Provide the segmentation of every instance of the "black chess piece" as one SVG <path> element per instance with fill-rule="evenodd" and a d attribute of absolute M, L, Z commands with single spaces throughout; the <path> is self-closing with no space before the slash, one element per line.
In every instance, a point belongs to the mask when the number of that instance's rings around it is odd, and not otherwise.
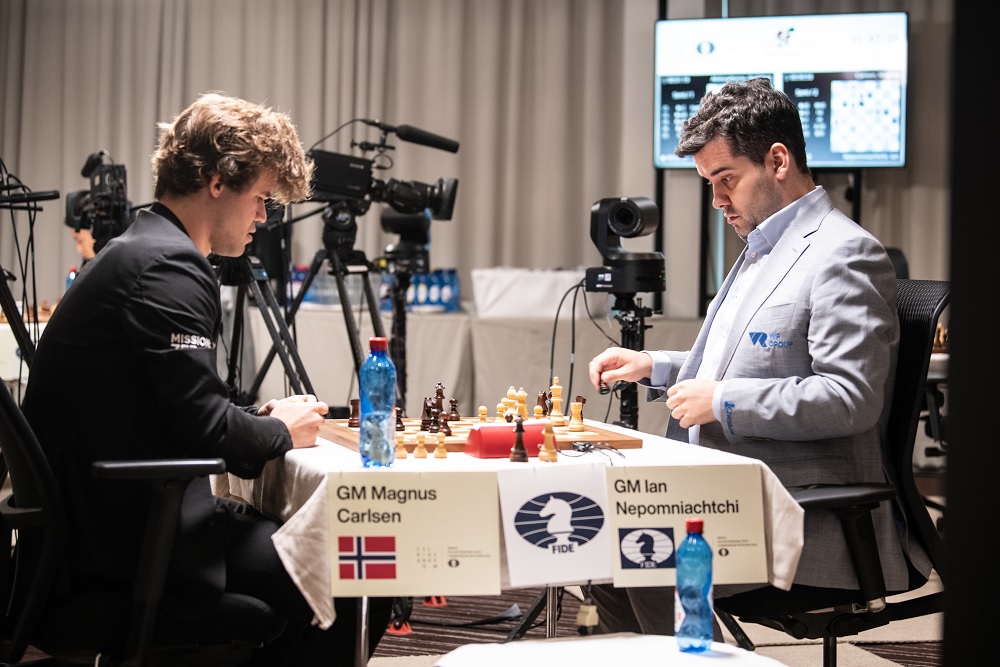
<path fill-rule="evenodd" d="M 351 409 L 348 421 L 348 427 L 357 428 L 359 427 L 359 399 L 353 398 L 349 400 Z"/>
<path fill-rule="evenodd" d="M 537 405 L 542 407 L 542 416 L 548 416 L 549 407 L 549 403 L 546 391 L 543 390 L 538 392 L 536 403 Z"/>
<path fill-rule="evenodd" d="M 517 416 L 514 421 L 515 423 L 514 431 L 515 435 L 515 443 L 511 450 L 510 457 L 510 461 L 515 462 L 528 462 L 529 460 L 523 438 L 524 431 L 523 420 L 522 416 Z"/>
<path fill-rule="evenodd" d="M 395 431 L 405 431 L 405 424 L 402 417 L 403 413 L 403 408 L 399 406 L 395 407 L 396 420 Z"/>
<path fill-rule="evenodd" d="M 449 399 L 450 410 L 447 416 L 447 421 L 460 421 L 461 417 L 458 410 L 457 405 L 458 402 L 456 398 Z"/>

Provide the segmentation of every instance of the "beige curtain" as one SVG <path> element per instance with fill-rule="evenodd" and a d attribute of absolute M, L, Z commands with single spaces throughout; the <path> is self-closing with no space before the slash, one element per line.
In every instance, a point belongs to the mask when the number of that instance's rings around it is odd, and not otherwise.
<path fill-rule="evenodd" d="M 203 91 L 218 90 L 268 104 L 291 114 L 307 147 L 346 121 L 361 117 L 412 125 L 461 142 L 457 155 L 391 138 L 394 167 L 378 176 L 433 183 L 441 176 L 460 180 L 454 219 L 431 224 L 431 264 L 459 268 L 468 298 L 472 268 L 504 265 L 533 268 L 594 266 L 601 260 L 589 237 L 591 204 L 604 197 L 655 195 L 655 173 L 652 167 L 652 43 L 658 0 L 0 0 L 0 156 L 8 169 L 34 190 L 58 190 L 62 195 L 88 187 L 79 172 L 88 154 L 104 149 L 128 170 L 129 198 L 137 205 L 152 199 L 148 160 L 157 138 L 155 123 L 171 118 Z M 729 2 L 730 14 L 906 10 L 911 12 L 911 163 L 905 170 L 869 171 L 863 185 L 864 223 L 887 244 L 904 248 L 914 277 L 947 278 L 947 175 L 951 1 L 784 2 Z M 683 173 L 667 175 L 663 223 L 667 274 L 666 313 L 677 318 L 697 316 L 700 178 Z M 52 301 L 61 294 L 67 267 L 78 261 L 64 221 L 64 200 L 45 202 L 34 227 L 38 297 Z M 293 225 L 293 261 L 308 264 L 320 247 L 323 222 L 315 215 Z M 11 270 L 17 263 L 13 229 L 25 239 L 28 216 L 0 211 L 0 263 Z M 381 232 L 377 206 L 359 221 L 356 246 L 375 259 L 395 237 Z M 352 142 L 377 140 L 376 131 L 355 122 L 320 145 L 326 150 L 356 153 Z M 668 1 L 669 17 L 718 16 L 718 2 Z M 638 251 L 651 248 L 653 237 L 630 240 Z M 300 216 L 316 207 L 304 203 L 292 212 Z M 837 197 L 843 189 L 834 181 L 829 187 Z"/>

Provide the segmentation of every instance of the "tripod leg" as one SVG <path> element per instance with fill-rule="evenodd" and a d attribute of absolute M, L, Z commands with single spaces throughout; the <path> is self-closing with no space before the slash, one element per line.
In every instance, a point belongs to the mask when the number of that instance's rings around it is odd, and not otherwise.
<path fill-rule="evenodd" d="M 286 324 L 292 324 L 295 315 L 326 256 L 325 251 L 320 250 L 316 255 L 289 310 L 285 319 Z M 252 397 L 256 397 L 265 376 L 277 352 L 277 346 L 273 344 L 263 361 L 248 392 Z"/>
<path fill-rule="evenodd" d="M 344 319 L 354 359 L 356 374 L 360 375 L 360 369 L 366 355 L 365 351 L 360 342 L 358 325 L 355 320 L 345 281 L 347 271 L 335 253 L 329 255 L 336 281 Z M 375 330 L 377 335 L 384 335 L 377 332 L 382 328 L 380 323 L 379 328 Z"/>
<path fill-rule="evenodd" d="M 390 355 L 396 367 L 397 375 L 397 405 L 403 405 L 405 414 L 407 380 L 406 345 L 406 292 L 410 284 L 410 273 L 403 271 L 395 273 L 396 279 L 391 290 L 392 314 L 392 335 L 389 341 L 389 347 Z"/>
<path fill-rule="evenodd" d="M 293 389 L 298 394 L 304 393 L 315 394 L 295 345 L 291 337 L 290 331 L 282 318 L 280 308 L 272 291 L 266 281 L 266 277 L 262 280 L 255 280 L 250 283 L 255 299 L 265 319 L 265 323 L 274 342 L 274 346 L 282 362 Z"/>
<path fill-rule="evenodd" d="M 245 400 L 237 381 L 240 355 L 242 350 L 244 315 L 243 317 L 246 292 L 246 285 L 241 283 L 237 288 L 237 295 L 235 300 L 233 326 L 230 347 L 230 354 L 227 369 L 226 384 L 231 400 L 240 405 L 254 402 L 251 400 Z"/>
<path fill-rule="evenodd" d="M 524 616 L 520 624 L 508 634 L 506 641 L 511 641 L 519 639 L 529 630 L 542 610 L 546 609 L 549 591 L 547 587 L 541 591 L 531 608 Z"/>

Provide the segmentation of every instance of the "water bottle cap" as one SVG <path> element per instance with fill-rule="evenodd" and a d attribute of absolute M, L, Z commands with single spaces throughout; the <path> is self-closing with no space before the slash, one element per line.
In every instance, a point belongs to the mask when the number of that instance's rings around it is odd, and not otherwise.
<path fill-rule="evenodd" d="M 687 518 L 686 521 L 686 529 L 688 533 L 703 533 L 703 519 L 699 518 Z"/>
<path fill-rule="evenodd" d="M 386 337 L 371 337 L 369 341 L 370 345 L 370 349 L 374 351 L 377 350 L 386 351 L 388 346 L 388 342 Z"/>

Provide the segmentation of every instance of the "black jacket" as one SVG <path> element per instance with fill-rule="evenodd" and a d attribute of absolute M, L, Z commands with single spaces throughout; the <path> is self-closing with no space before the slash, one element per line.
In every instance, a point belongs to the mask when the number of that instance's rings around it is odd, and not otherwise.
<path fill-rule="evenodd" d="M 109 243 L 82 271 L 55 310 L 39 341 L 22 407 L 45 450 L 62 489 L 69 516 L 71 548 L 66 569 L 71 592 L 132 580 L 150 495 L 144 483 L 94 480 L 90 468 L 92 461 L 200 457 L 223 457 L 229 472 L 248 478 L 258 475 L 265 463 L 291 449 L 291 440 L 284 423 L 234 406 L 216 369 L 216 343 L 220 330 L 219 286 L 211 266 L 167 207 L 157 204 L 141 212 L 126 232 Z M 217 516 L 208 478 L 193 481 L 185 497 L 168 587 L 195 599 L 221 594 L 225 584 L 222 531 L 213 529 Z"/>

